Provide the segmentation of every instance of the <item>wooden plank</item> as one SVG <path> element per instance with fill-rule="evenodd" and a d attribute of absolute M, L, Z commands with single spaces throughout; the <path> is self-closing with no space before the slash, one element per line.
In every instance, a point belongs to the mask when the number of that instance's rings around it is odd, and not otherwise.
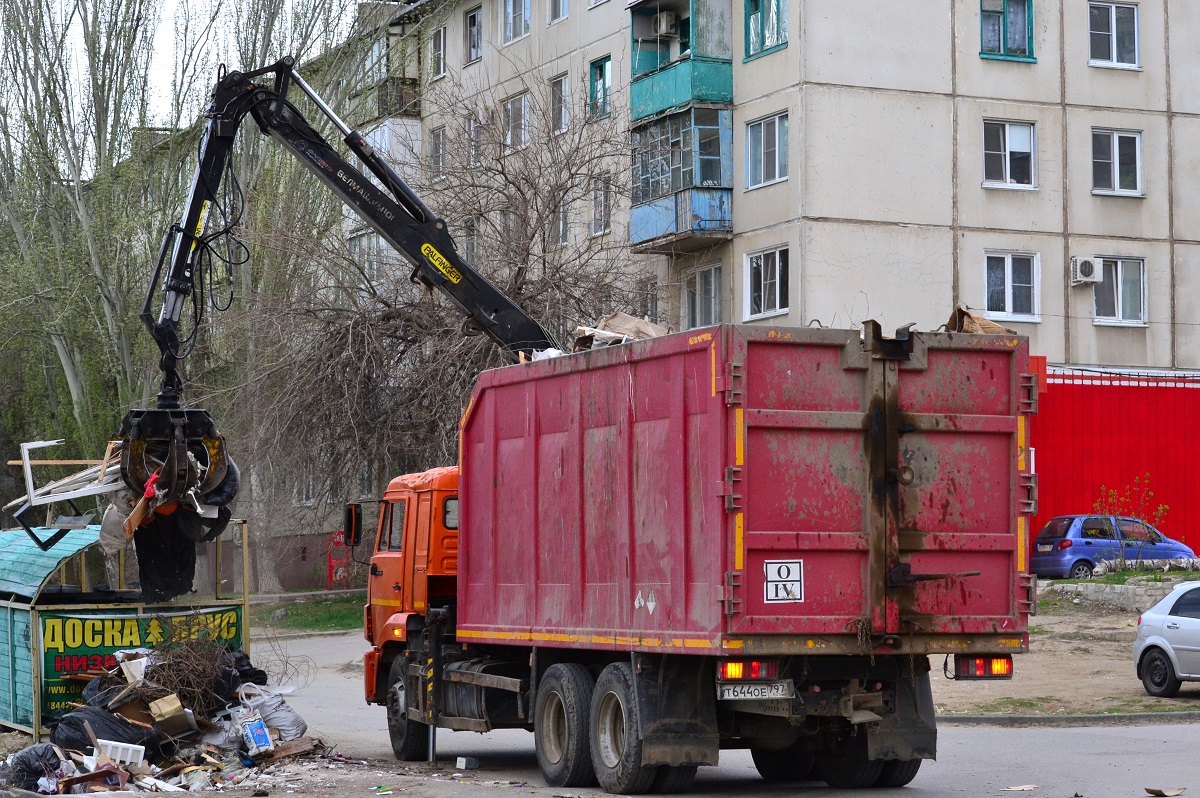
<path fill-rule="evenodd" d="M 65 465 L 98 465 L 103 464 L 106 460 L 82 459 L 68 459 L 66 460 L 30 460 L 28 464 L 40 466 Z M 22 465 L 23 461 L 19 459 L 6 461 L 8 465 Z"/>

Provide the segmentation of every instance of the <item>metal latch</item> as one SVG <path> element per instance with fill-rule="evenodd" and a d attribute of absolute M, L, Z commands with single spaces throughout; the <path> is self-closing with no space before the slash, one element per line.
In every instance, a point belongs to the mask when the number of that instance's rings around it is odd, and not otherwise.
<path fill-rule="evenodd" d="M 1033 515 L 1037 515 L 1038 497 L 1038 475 L 1035 473 L 1021 473 L 1018 478 L 1018 484 L 1020 488 L 1024 490 L 1026 494 L 1026 498 L 1019 500 L 1019 503 L 1021 512 Z"/>
<path fill-rule="evenodd" d="M 909 585 L 919 582 L 945 580 L 954 578 L 980 576 L 981 572 L 977 571 L 935 574 L 912 574 L 910 563 L 894 563 L 887 572 L 886 583 L 888 587 L 896 587 Z"/>
<path fill-rule="evenodd" d="M 722 602 L 725 615 L 733 615 L 739 612 L 741 601 L 734 597 L 734 588 L 741 586 L 741 572 L 735 571 L 730 571 L 725 573 L 725 579 L 722 594 Z"/>
<path fill-rule="evenodd" d="M 726 511 L 732 511 L 740 508 L 741 495 L 735 492 L 735 483 L 740 482 L 741 478 L 741 468 L 730 466 L 725 468 L 725 477 L 721 484 L 721 488 L 718 495 L 724 498 Z"/>

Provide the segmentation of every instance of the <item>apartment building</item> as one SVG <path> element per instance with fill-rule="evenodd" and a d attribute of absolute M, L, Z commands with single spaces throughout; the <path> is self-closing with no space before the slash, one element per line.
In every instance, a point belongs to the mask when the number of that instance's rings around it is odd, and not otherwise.
<path fill-rule="evenodd" d="M 631 253 L 657 257 L 661 321 L 684 328 L 718 321 L 845 325 L 873 316 L 892 328 L 911 321 L 926 329 L 940 325 L 958 300 L 1031 338 L 1034 350 L 1053 363 L 1165 369 L 1200 369 L 1200 303 L 1188 301 L 1200 282 L 1200 194 L 1194 189 L 1200 86 L 1187 78 L 1200 66 L 1200 55 L 1185 45 L 1200 28 L 1200 8 L 1183 0 L 1150 3 L 1029 0 L 927 0 L 889 4 L 865 0 L 600 0 L 422 0 L 399 7 L 392 19 L 389 78 L 409 82 L 415 98 L 444 80 L 467 96 L 516 82 L 552 85 L 565 116 L 582 124 L 601 110 L 627 121 L 629 190 L 610 211 L 624 220 Z M 427 136 L 440 127 L 419 112 L 407 118 Z M 519 104 L 501 112 L 510 127 L 522 112 Z"/>

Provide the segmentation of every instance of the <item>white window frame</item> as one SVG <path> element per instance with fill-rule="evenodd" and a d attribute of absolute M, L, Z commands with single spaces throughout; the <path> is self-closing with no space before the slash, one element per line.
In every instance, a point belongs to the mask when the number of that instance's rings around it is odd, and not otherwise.
<path fill-rule="evenodd" d="M 990 319 L 1016 322 L 1041 323 L 1040 303 L 1041 297 L 1041 274 L 1040 253 L 1017 250 L 988 250 L 984 251 L 983 307 L 985 311 L 984 315 Z M 1027 258 L 1031 259 L 1031 313 L 1017 313 L 1013 311 L 1013 257 Z M 988 270 L 991 258 L 1004 258 L 1004 310 L 993 310 L 989 307 L 988 286 Z"/>
<path fill-rule="evenodd" d="M 382 238 L 373 228 L 363 228 L 354 231 L 348 236 L 347 245 L 351 256 L 369 284 L 374 285 L 378 283 L 383 274 L 386 265 L 385 260 L 389 250 Z"/>
<path fill-rule="evenodd" d="M 1140 27 L 1139 6 L 1134 3 L 1106 2 L 1090 2 L 1088 18 L 1089 44 L 1089 66 L 1118 69 L 1141 70 L 1140 55 Z M 1131 10 L 1133 14 L 1134 28 L 1134 62 L 1117 61 L 1116 26 L 1117 9 Z M 1105 8 L 1109 13 L 1109 32 L 1091 30 L 1091 15 L 1092 9 Z M 1092 57 L 1092 38 L 1097 35 L 1106 36 L 1109 41 L 1109 58 L 1101 59 Z"/>
<path fill-rule="evenodd" d="M 610 54 L 589 62 L 588 79 L 588 116 L 592 119 L 607 118 L 611 114 L 612 94 L 612 58 Z"/>
<path fill-rule="evenodd" d="M 722 284 L 721 263 L 713 263 L 684 273 L 681 277 L 681 288 L 680 323 L 681 329 L 692 329 L 721 323 L 722 317 Z M 694 317 L 691 295 L 695 294 L 697 309 L 701 300 L 700 293 L 701 276 L 709 274 L 709 282 L 712 292 L 706 311 L 711 318 L 703 320 Z"/>
<path fill-rule="evenodd" d="M 568 196 L 564 194 L 555 210 L 551 220 L 551 244 L 556 247 L 567 245 L 570 241 L 570 201 Z"/>
<path fill-rule="evenodd" d="M 1108 128 L 1092 128 L 1092 165 L 1093 183 L 1092 194 L 1097 195 L 1139 197 L 1144 197 L 1143 168 L 1143 132 Z M 1121 138 L 1133 138 L 1135 142 L 1136 176 L 1137 187 L 1133 190 L 1119 188 L 1120 172 L 1118 149 Z M 1097 162 L 1095 156 L 1095 139 L 1096 135 L 1108 135 L 1110 143 L 1107 163 L 1110 165 L 1110 182 L 1114 188 L 1098 188 L 1095 184 L 1095 170 Z"/>
<path fill-rule="evenodd" d="M 500 4 L 502 42 L 505 46 L 528 36 L 530 29 L 530 0 L 503 0 Z"/>
<path fill-rule="evenodd" d="M 464 127 L 467 146 L 467 154 L 468 166 L 478 166 L 482 161 L 483 135 L 483 124 L 475 114 L 471 113 L 467 116 Z"/>
<path fill-rule="evenodd" d="M 529 96 L 527 91 L 503 100 L 504 146 L 505 153 L 510 153 L 525 148 L 530 142 L 529 115 Z M 519 119 L 519 126 L 514 126 L 514 119 Z M 519 132 L 521 141 L 514 140 Z M 519 116 L 513 112 L 519 108 Z"/>
<path fill-rule="evenodd" d="M 379 37 L 372 42 L 364 67 L 364 82 L 368 85 L 374 85 L 382 82 L 388 76 L 388 49 L 386 37 Z"/>
<path fill-rule="evenodd" d="M 445 125 L 441 125 L 430 130 L 429 137 L 429 167 L 432 179 L 436 181 L 445 179 L 447 134 L 447 129 Z"/>
<path fill-rule="evenodd" d="M 592 178 L 592 218 L 589 222 L 589 235 L 593 237 L 605 235 L 611 232 L 612 224 L 613 188 L 611 179 L 605 174 Z"/>
<path fill-rule="evenodd" d="M 564 73 L 550 80 L 551 110 L 551 125 L 553 134 L 561 134 L 568 129 L 570 122 L 570 108 L 568 75 Z"/>
<path fill-rule="evenodd" d="M 781 245 L 750 252 L 745 255 L 744 270 L 744 284 L 745 290 L 743 320 L 748 321 L 763 319 L 788 314 L 790 307 L 789 298 L 791 283 L 789 246 Z M 752 309 L 754 293 L 756 289 L 754 274 L 756 268 L 762 270 L 769 258 L 774 260 L 774 280 L 769 280 L 764 276 L 758 280 L 757 290 L 763 293 L 763 308 L 768 306 L 767 289 L 774 293 L 772 299 L 775 307 L 755 313 Z M 757 258 L 759 265 L 754 264 Z"/>
<path fill-rule="evenodd" d="M 786 111 L 746 123 L 746 189 L 750 190 L 785 181 L 789 178 L 788 123 L 789 115 Z M 774 141 L 771 148 L 774 153 L 773 178 L 766 180 L 767 146 L 765 131 L 769 123 L 773 123 L 774 133 Z M 753 165 L 755 146 L 757 141 L 760 158 L 760 172 L 756 183 Z"/>
<path fill-rule="evenodd" d="M 569 12 L 569 0 L 549 0 L 548 24 L 554 24 L 566 18 Z"/>
<path fill-rule="evenodd" d="M 464 65 L 471 64 L 481 60 L 483 45 L 483 9 L 481 4 L 464 12 Z M 476 35 L 472 41 L 471 19 L 475 20 L 475 29 Z"/>
<path fill-rule="evenodd" d="M 430 38 L 431 78 L 435 80 L 446 76 L 446 52 L 447 30 L 446 26 L 442 25 L 433 30 Z"/>
<path fill-rule="evenodd" d="M 1037 125 L 1033 122 L 1012 120 L 990 119 L 984 118 L 983 123 L 983 178 L 982 187 L 990 189 L 1022 190 L 1033 191 L 1038 190 L 1037 155 Z M 1012 182 L 1012 159 L 1014 152 L 1020 152 L 1012 148 L 1012 129 L 1017 128 L 1028 128 L 1029 142 L 1030 180 L 1028 184 Z M 990 178 L 987 173 L 987 157 L 989 153 L 987 142 L 988 125 L 995 126 L 1003 126 L 1003 148 L 1000 152 L 1003 164 L 1003 175 L 1000 179 Z"/>
<path fill-rule="evenodd" d="M 1114 266 L 1115 282 L 1113 287 L 1115 316 L 1099 316 L 1095 307 L 1096 292 L 1102 289 L 1106 282 L 1097 283 L 1093 287 L 1093 325 L 1098 326 L 1148 327 L 1146 259 L 1141 257 L 1109 256 L 1099 255 L 1095 258 L 1103 276 L 1110 264 Z M 1140 293 L 1140 304 L 1139 319 L 1122 319 L 1123 282 L 1122 273 L 1126 266 L 1136 265 L 1140 273 L 1139 289 Z"/>
<path fill-rule="evenodd" d="M 480 217 L 470 216 L 464 218 L 461 238 L 462 246 L 461 255 L 469 265 L 473 265 L 477 260 L 480 231 L 482 225 Z"/>

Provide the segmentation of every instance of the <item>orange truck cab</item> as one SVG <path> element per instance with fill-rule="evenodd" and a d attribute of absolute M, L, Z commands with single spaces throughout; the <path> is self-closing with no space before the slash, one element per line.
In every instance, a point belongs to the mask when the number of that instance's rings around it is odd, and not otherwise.
<path fill-rule="evenodd" d="M 365 637 L 374 647 L 366 654 L 364 672 L 366 700 L 370 703 L 384 703 L 390 662 L 406 646 L 410 635 L 423 629 L 425 615 L 430 606 L 443 607 L 452 605 L 455 597 L 458 560 L 458 467 L 443 467 L 416 474 L 402 475 L 391 480 L 384 495 L 370 567 L 367 602 L 364 609 Z"/>

